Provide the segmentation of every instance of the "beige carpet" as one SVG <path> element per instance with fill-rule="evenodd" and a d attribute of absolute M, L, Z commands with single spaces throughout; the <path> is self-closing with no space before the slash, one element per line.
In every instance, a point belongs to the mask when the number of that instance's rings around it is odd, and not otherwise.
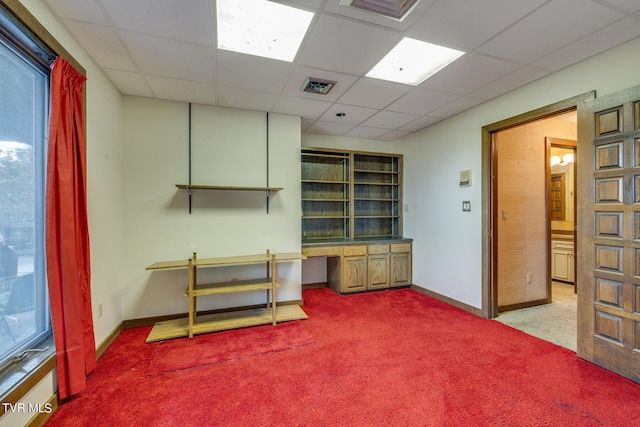
<path fill-rule="evenodd" d="M 534 336 L 576 352 L 577 344 L 577 323 L 576 319 L 577 311 L 577 299 L 572 285 L 560 282 L 552 282 L 552 303 L 534 307 L 500 313 L 495 320 Z"/>

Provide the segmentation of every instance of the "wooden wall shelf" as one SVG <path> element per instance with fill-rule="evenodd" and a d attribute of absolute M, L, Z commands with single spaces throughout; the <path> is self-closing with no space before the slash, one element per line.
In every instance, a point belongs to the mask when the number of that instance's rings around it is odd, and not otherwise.
<path fill-rule="evenodd" d="M 251 191 L 258 192 L 262 191 L 273 192 L 284 190 L 280 187 L 256 187 L 234 186 L 222 186 L 200 185 L 180 184 L 176 184 L 176 188 L 181 189 L 206 190 L 227 191 Z"/>

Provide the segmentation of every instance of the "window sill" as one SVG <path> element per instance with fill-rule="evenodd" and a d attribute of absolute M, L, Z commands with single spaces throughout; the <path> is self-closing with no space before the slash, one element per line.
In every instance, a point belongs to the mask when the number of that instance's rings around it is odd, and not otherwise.
<path fill-rule="evenodd" d="M 38 353 L 33 353 L 26 356 L 24 360 L 12 365 L 0 374 L 0 402 L 15 404 L 23 397 L 49 373 L 55 369 L 56 363 L 55 351 L 52 334 L 37 344 L 37 347 L 42 348 L 49 347 L 46 351 Z M 0 408 L 0 417 L 5 414 L 4 404 Z"/>

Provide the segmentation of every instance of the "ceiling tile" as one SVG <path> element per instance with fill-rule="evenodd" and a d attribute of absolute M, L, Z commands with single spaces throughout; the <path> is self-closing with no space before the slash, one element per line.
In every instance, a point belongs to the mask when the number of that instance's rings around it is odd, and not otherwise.
<path fill-rule="evenodd" d="M 411 90 L 411 86 L 364 77 L 360 79 L 340 97 L 339 101 L 344 104 L 348 104 L 376 108 L 383 108 L 396 100 Z"/>
<path fill-rule="evenodd" d="M 289 80 L 284 89 L 283 93 L 287 95 L 332 102 L 337 100 L 358 78 L 351 75 L 318 69 L 301 66 L 297 66 L 289 78 Z M 333 81 L 337 82 L 327 95 L 304 92 L 301 89 L 308 77 Z"/>
<path fill-rule="evenodd" d="M 256 90 L 263 92 L 274 93 L 281 93 L 293 66 L 291 63 L 227 51 L 222 50 L 218 50 L 216 57 L 216 66 L 218 85 Z"/>
<path fill-rule="evenodd" d="M 368 108 L 339 104 L 334 104 L 321 116 L 319 120 L 327 122 L 331 122 L 355 125 L 361 123 L 376 113 L 379 110 Z M 335 115 L 342 112 L 345 116 L 339 117 Z"/>
<path fill-rule="evenodd" d="M 534 81 L 549 74 L 549 73 L 543 70 L 531 67 L 523 67 L 486 85 L 481 88 L 470 93 L 471 96 L 487 100 L 491 99 Z"/>
<path fill-rule="evenodd" d="M 636 0 L 604 0 L 604 3 L 606 3 L 632 13 L 636 12 L 640 12 L 640 3 Z"/>
<path fill-rule="evenodd" d="M 343 134 L 344 136 L 348 137 L 357 138 L 372 139 L 376 139 L 390 132 L 386 129 L 366 127 L 364 126 L 358 126 Z"/>
<path fill-rule="evenodd" d="M 213 42 L 212 31 L 212 12 L 213 3 L 209 0 L 191 0 L 187 1 L 165 0 L 102 0 L 104 7 L 116 28 L 158 36 L 192 43 L 196 43 L 211 46 Z"/>
<path fill-rule="evenodd" d="M 402 38 L 398 33 L 380 28 L 327 15 L 321 15 L 313 29 L 309 40 L 305 42 L 298 61 L 300 64 L 322 69 L 359 75 L 367 71 L 396 43 Z"/>
<path fill-rule="evenodd" d="M 548 0 L 486 0 L 480 1 L 458 0 L 437 1 L 406 33 L 410 36 L 424 41 L 467 51 L 472 50 L 512 24 L 516 20 L 524 16 Z"/>
<path fill-rule="evenodd" d="M 307 99 L 287 96 L 281 96 L 275 106 L 273 111 L 277 113 L 297 115 L 306 119 L 317 120 L 332 104 L 328 102 Z"/>
<path fill-rule="evenodd" d="M 173 100 L 196 103 L 200 104 L 215 105 L 217 101 L 215 89 L 212 85 L 208 84 L 156 76 L 145 76 L 146 79 L 156 96 L 162 99 Z"/>
<path fill-rule="evenodd" d="M 418 115 L 387 111 L 381 111 L 362 123 L 363 126 L 383 128 L 388 130 L 392 130 L 402 126 L 414 120 L 419 117 Z"/>
<path fill-rule="evenodd" d="M 121 93 L 128 95 L 147 97 L 154 97 L 155 95 L 151 90 L 147 83 L 141 74 L 127 71 L 107 69 L 102 69 L 110 79 L 116 86 Z"/>
<path fill-rule="evenodd" d="M 394 130 L 377 138 L 379 140 L 385 141 L 392 142 L 403 137 L 408 135 L 412 133 L 412 132 L 398 130 Z"/>
<path fill-rule="evenodd" d="M 306 132 L 317 134 L 332 135 L 336 135 L 336 136 L 344 134 L 354 127 L 353 125 L 316 121 L 310 126 L 306 130 Z"/>
<path fill-rule="evenodd" d="M 516 23 L 476 50 L 497 57 L 517 61 L 523 63 L 530 63 L 584 36 L 621 18 L 622 14 L 596 3 L 580 0 L 553 0 L 534 12 L 521 21 Z"/>
<path fill-rule="evenodd" d="M 472 52 L 464 55 L 442 70 L 421 84 L 420 87 L 428 88 L 451 93 L 460 94 L 464 94 L 474 90 L 488 83 L 517 69 L 521 66 L 515 63 L 494 58 Z"/>
<path fill-rule="evenodd" d="M 137 33 L 121 31 L 121 36 L 142 72 L 148 74 L 202 82 L 213 82 L 213 66 L 212 51 L 209 47 Z"/>
<path fill-rule="evenodd" d="M 136 67 L 125 49 L 113 29 L 93 24 L 70 20 L 64 20 L 65 24 L 74 35 L 78 42 L 86 51 L 91 53 L 98 65 L 102 67 L 127 71 L 137 71 Z"/>
<path fill-rule="evenodd" d="M 400 130 L 411 132 L 414 132 L 431 125 L 436 123 L 442 120 L 441 118 L 427 116 L 423 116 L 402 126 L 399 127 L 399 131 Z"/>
<path fill-rule="evenodd" d="M 110 23 L 94 0 L 43 0 L 59 17 L 106 26 Z"/>
<path fill-rule="evenodd" d="M 478 105 L 486 101 L 483 99 L 470 97 L 461 97 L 444 106 L 433 111 L 429 112 L 429 116 L 434 117 L 448 118 Z"/>
<path fill-rule="evenodd" d="M 277 100 L 278 96 L 274 94 L 245 89 L 220 86 L 218 91 L 220 96 L 218 98 L 220 106 L 261 111 L 271 111 Z"/>
<path fill-rule="evenodd" d="M 435 91 L 428 89 L 416 88 L 399 99 L 387 107 L 386 109 L 392 111 L 421 115 L 426 114 L 451 102 L 459 97 L 458 95 Z"/>
<path fill-rule="evenodd" d="M 549 70 L 556 71 L 590 57 L 606 49 L 609 49 L 634 38 L 640 36 L 640 22 L 634 19 L 628 18 L 624 18 L 571 44 L 560 49 L 536 61 L 533 65 L 541 67 Z"/>

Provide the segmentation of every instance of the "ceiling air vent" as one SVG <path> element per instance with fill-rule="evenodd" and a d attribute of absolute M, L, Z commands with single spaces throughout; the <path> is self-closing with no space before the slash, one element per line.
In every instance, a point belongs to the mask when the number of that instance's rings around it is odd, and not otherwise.
<path fill-rule="evenodd" d="M 398 20 L 402 20 L 405 16 L 414 6 L 418 4 L 420 0 L 340 0 L 340 5 L 353 7 L 361 9 Z"/>
<path fill-rule="evenodd" d="M 312 93 L 326 95 L 334 86 L 338 82 L 334 81 L 326 80 L 309 77 L 306 79 L 302 88 L 302 91 Z"/>

